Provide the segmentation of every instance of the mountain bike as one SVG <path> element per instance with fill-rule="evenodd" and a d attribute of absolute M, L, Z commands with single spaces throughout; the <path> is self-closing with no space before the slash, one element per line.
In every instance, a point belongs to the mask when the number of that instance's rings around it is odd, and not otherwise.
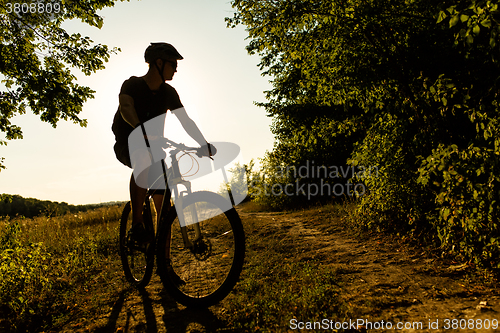
<path fill-rule="evenodd" d="M 143 218 L 145 226 L 154 240 L 145 244 L 138 244 L 131 238 L 129 233 L 132 223 L 130 201 L 124 208 L 120 223 L 120 254 L 125 275 L 128 281 L 137 288 L 143 288 L 147 286 L 153 274 L 155 256 L 157 263 L 157 271 L 165 288 L 174 299 L 185 306 L 196 307 L 206 307 L 216 304 L 228 295 L 235 285 L 242 270 L 245 252 L 245 236 L 241 220 L 231 201 L 216 193 L 207 191 L 191 192 L 191 182 L 184 179 L 179 170 L 178 153 L 199 155 L 199 148 L 185 146 L 165 139 L 168 146 L 174 149 L 169 152 L 171 164 L 169 169 L 162 160 L 163 174 L 156 182 L 164 181 L 167 186 L 167 178 L 172 176 L 170 183 L 171 194 L 168 189 L 163 197 L 162 208 L 157 222 L 152 196 L 156 192 L 149 189 L 143 207 Z M 175 199 L 175 207 L 163 209 L 167 200 Z"/>

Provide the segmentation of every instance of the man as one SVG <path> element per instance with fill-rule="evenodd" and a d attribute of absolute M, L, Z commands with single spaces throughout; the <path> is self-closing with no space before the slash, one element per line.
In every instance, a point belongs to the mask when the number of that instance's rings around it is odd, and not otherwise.
<path fill-rule="evenodd" d="M 177 61 L 184 59 L 171 44 L 165 43 L 153 43 L 145 50 L 145 60 L 149 65 L 149 70 L 144 76 L 140 77 L 133 76 L 123 83 L 119 96 L 119 108 L 115 115 L 112 127 L 116 140 L 114 148 L 117 159 L 132 169 L 134 161 L 150 161 L 150 157 L 145 150 L 129 151 L 128 137 L 134 129 L 144 123 L 165 113 L 169 110 L 176 116 L 186 131 L 204 150 L 205 155 L 211 156 L 211 149 L 193 120 L 187 114 L 175 89 L 164 81 L 171 81 L 177 68 Z M 147 189 L 138 185 L 145 182 L 139 181 L 133 173 L 130 182 L 130 192 L 133 222 L 132 231 L 132 237 L 138 242 L 144 243 L 150 240 L 143 224 L 142 207 L 147 193 Z M 159 213 L 164 193 L 157 192 L 153 197 L 156 210 Z M 158 140 L 164 133 L 155 133 L 159 135 L 151 135 L 147 133 L 144 138 L 150 141 Z M 165 200 L 165 209 L 169 208 L 169 200 Z M 140 177 L 148 177 L 147 172 Z M 163 129 L 163 124 L 159 124 L 159 128 Z M 165 194 L 170 195 L 168 188 Z"/>

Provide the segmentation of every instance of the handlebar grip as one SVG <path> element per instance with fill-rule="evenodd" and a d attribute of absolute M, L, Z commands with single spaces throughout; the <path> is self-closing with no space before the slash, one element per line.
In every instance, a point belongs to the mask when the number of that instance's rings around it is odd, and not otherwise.
<path fill-rule="evenodd" d="M 217 152 L 217 151 L 216 147 L 213 145 L 209 143 L 208 146 L 209 144 L 209 151 L 213 157 L 214 154 L 215 156 Z"/>
<path fill-rule="evenodd" d="M 214 155 L 217 153 L 217 149 L 211 144 L 209 144 L 209 147 L 205 148 L 205 146 L 203 146 L 197 149 L 196 155 L 201 158 L 202 157 L 206 156 L 209 157 Z"/>

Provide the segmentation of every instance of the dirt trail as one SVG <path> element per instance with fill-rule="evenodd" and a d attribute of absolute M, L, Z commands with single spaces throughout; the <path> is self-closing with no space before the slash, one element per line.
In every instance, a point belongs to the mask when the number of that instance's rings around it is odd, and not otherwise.
<path fill-rule="evenodd" d="M 369 332 L 395 331 L 398 323 L 407 327 L 400 332 L 493 332 L 493 329 L 470 329 L 470 321 L 485 323 L 494 319 L 500 320 L 500 288 L 488 286 L 481 281 L 471 281 L 465 273 L 468 267 L 427 256 L 420 249 L 400 244 L 386 236 L 357 236 L 338 219 L 333 219 L 327 224 L 320 208 L 315 214 L 308 211 L 285 214 L 277 213 L 248 212 L 244 209 L 239 209 L 242 220 L 262 221 L 252 223 L 251 227 L 246 226 L 246 233 L 252 233 L 252 228 L 273 228 L 283 237 L 291 237 L 301 249 L 297 260 L 315 259 L 327 265 L 335 265 L 339 270 L 341 293 L 357 314 L 353 321 L 369 318 L 373 328 L 380 328 L 372 331 L 369 324 L 365 324 Z M 111 307 L 107 309 L 97 318 L 90 319 L 82 318 L 70 324 L 63 332 L 211 332 L 224 330 L 224 324 L 220 319 L 225 310 L 217 305 L 205 311 L 193 311 L 177 304 L 164 292 L 159 279 L 155 276 L 145 292 L 132 291 L 124 284 L 122 293 L 115 299 L 110 301 Z M 453 319 L 463 320 L 455 322 L 457 329 L 453 329 Z M 387 329 L 389 322 L 393 325 L 392 329 Z"/>
<path fill-rule="evenodd" d="M 318 253 L 329 253 L 326 263 L 346 265 L 341 283 L 344 297 L 359 313 L 356 319 L 369 320 L 372 324 L 366 328 L 387 327 L 373 331 L 393 331 L 398 323 L 406 326 L 405 332 L 492 332 L 497 330 L 489 329 L 477 329 L 478 323 L 484 323 L 488 320 L 500 319 L 500 289 L 496 287 L 488 287 L 481 281 L 472 281 L 466 274 L 467 266 L 427 256 L 421 249 L 398 244 L 389 237 L 380 235 L 357 237 L 347 228 L 338 223 L 325 228 L 320 218 L 305 218 L 282 222 L 297 225 L 297 232 L 314 236 L 319 246 Z M 388 322 L 392 323 L 393 329 L 388 329 Z M 321 231 L 315 227 L 320 225 Z M 463 320 L 453 322 L 453 319 Z M 472 325 L 471 318 L 476 324 Z M 386 323 L 383 327 L 382 320 Z"/>

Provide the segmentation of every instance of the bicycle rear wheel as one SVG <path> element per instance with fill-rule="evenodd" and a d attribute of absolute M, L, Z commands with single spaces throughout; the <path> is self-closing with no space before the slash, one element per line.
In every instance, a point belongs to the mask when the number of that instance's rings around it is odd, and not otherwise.
<path fill-rule="evenodd" d="M 240 219 L 235 209 L 220 195 L 210 192 L 196 192 L 183 198 L 183 211 L 187 224 L 195 219 L 201 220 L 200 225 L 201 237 L 197 237 L 194 223 L 186 227 L 186 233 L 192 245 L 189 249 L 185 247 L 178 217 L 174 208 L 170 213 L 167 225 L 171 225 L 171 242 L 169 252 L 167 239 L 164 234 L 158 238 L 158 252 L 157 257 L 160 276 L 165 287 L 174 299 L 184 305 L 194 307 L 207 307 L 217 303 L 227 296 L 237 282 L 243 266 L 245 250 L 245 240 L 243 227 Z"/>
<path fill-rule="evenodd" d="M 147 286 L 152 276 L 154 266 L 155 242 L 144 244 L 138 244 L 131 239 L 129 232 L 132 226 L 131 205 L 129 201 L 125 206 L 122 215 L 120 223 L 120 237 L 119 242 L 122 265 L 127 281 L 137 288 L 143 288 Z M 152 218 L 154 211 L 151 210 L 153 205 L 150 205 L 149 196 L 147 196 L 143 212 L 143 217 L 144 223 L 147 229 L 154 232 L 154 226 Z"/>

